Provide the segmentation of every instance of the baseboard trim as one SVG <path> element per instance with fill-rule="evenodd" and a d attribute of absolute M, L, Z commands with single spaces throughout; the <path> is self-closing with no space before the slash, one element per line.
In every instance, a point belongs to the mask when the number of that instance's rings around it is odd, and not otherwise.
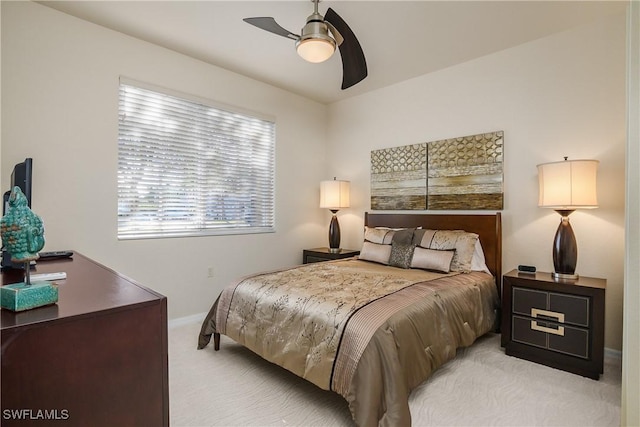
<path fill-rule="evenodd" d="M 187 316 L 169 320 L 168 324 L 168 328 L 170 329 L 182 326 L 193 323 L 199 323 L 203 321 L 206 316 L 207 312 L 199 313 Z"/>
<path fill-rule="evenodd" d="M 620 350 L 616 350 L 609 348 L 605 347 L 604 352 L 605 359 L 606 358 L 613 358 L 621 360 L 622 358 L 622 353 Z"/>

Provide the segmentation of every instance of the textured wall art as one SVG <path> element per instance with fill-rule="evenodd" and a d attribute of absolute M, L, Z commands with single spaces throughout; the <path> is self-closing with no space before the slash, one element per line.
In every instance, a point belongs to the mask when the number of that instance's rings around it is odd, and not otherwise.
<path fill-rule="evenodd" d="M 495 132 L 448 139 L 421 144 L 371 151 L 371 210 L 503 210 L 503 131 Z"/>
<path fill-rule="evenodd" d="M 426 210 L 427 144 L 418 144 L 372 151 L 371 156 L 371 210 Z"/>

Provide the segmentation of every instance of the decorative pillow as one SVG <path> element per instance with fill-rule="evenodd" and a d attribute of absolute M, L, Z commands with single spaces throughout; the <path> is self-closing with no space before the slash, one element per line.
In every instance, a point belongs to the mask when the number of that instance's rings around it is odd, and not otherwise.
<path fill-rule="evenodd" d="M 393 240 L 391 247 L 391 251 L 389 259 L 389 265 L 392 266 L 407 269 L 411 267 L 412 260 L 416 246 L 411 243 L 399 242 Z M 409 239 L 413 238 L 411 236 Z"/>
<path fill-rule="evenodd" d="M 472 258 L 474 254 L 476 241 L 478 240 L 478 235 L 460 230 L 417 230 L 414 236 L 414 242 L 420 240 L 418 246 L 429 249 L 442 250 L 456 250 L 452 260 L 450 268 L 451 271 L 458 271 L 467 272 L 472 271 L 471 264 Z"/>
<path fill-rule="evenodd" d="M 474 233 L 470 233 L 462 231 L 458 233 L 458 238 L 455 244 L 455 254 L 451 264 L 451 270 L 454 271 L 471 272 L 471 262 L 475 249 L 475 244 L 478 239 L 478 235 Z"/>
<path fill-rule="evenodd" d="M 391 229 L 386 227 L 378 227 L 374 228 L 365 226 L 364 240 L 374 243 L 381 244 L 385 244 L 390 245 L 396 230 Z"/>
<path fill-rule="evenodd" d="M 376 244 L 371 242 L 365 241 L 360 252 L 359 259 L 364 260 L 380 263 L 388 266 L 392 247 L 391 245 Z"/>
<path fill-rule="evenodd" d="M 451 250 L 436 250 L 419 247 L 415 247 L 411 264 L 411 268 L 415 268 L 436 271 L 446 273 L 450 271 L 451 264 L 455 251 Z"/>
<path fill-rule="evenodd" d="M 401 244 L 408 245 L 412 244 L 415 229 L 411 228 L 405 229 L 395 231 L 392 238 L 392 243 L 396 243 Z"/>
<path fill-rule="evenodd" d="M 437 230 L 425 229 L 419 229 L 414 232 L 414 236 L 413 243 L 421 247 L 425 248 L 429 248 L 433 239 L 434 235 Z"/>

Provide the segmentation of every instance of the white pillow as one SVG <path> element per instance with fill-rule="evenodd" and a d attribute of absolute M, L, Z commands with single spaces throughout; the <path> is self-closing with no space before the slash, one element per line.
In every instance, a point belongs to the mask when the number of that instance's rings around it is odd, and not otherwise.
<path fill-rule="evenodd" d="M 475 245 L 474 252 L 471 261 L 471 271 L 482 271 L 492 274 L 486 265 L 486 261 L 482 247 L 479 239 L 477 239 Z"/>

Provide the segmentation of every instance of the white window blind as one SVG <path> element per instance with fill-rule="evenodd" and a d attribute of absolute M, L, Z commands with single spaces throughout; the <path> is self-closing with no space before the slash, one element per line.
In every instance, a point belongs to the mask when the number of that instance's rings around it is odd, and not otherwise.
<path fill-rule="evenodd" d="M 275 122 L 269 120 L 218 108 L 188 99 L 135 86 L 121 80 L 119 95 L 118 182 L 118 239 L 245 233 L 273 232 L 275 220 Z"/>

